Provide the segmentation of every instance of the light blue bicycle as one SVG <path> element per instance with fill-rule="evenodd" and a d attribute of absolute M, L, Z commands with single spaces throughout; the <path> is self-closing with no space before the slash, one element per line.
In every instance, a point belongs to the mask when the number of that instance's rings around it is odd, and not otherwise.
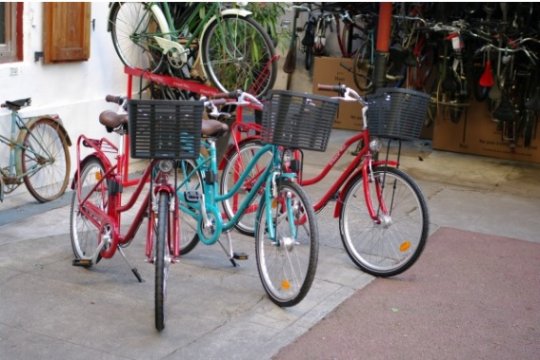
<path fill-rule="evenodd" d="M 317 143 L 320 132 L 327 132 L 327 138 L 331 129 L 309 126 L 301 126 L 300 121 L 306 121 L 321 111 L 321 103 L 304 96 L 294 96 L 289 93 L 277 94 L 273 91 L 270 102 L 265 109 L 263 119 L 263 144 L 249 161 L 229 159 L 225 172 L 233 172 L 238 179 L 235 185 L 222 194 L 219 189 L 216 140 L 223 132 L 222 127 L 204 141 L 204 148 L 196 162 L 184 161 L 180 163 L 178 173 L 182 179 L 177 191 L 182 215 L 181 224 L 181 254 L 187 254 L 199 241 L 207 245 L 215 244 L 223 233 L 230 236 L 229 232 L 239 220 L 248 206 L 258 201 L 255 226 L 255 252 L 259 274 L 264 288 L 273 302 L 284 307 L 296 305 L 305 297 L 314 279 L 318 256 L 318 229 L 313 208 L 305 192 L 295 181 L 295 173 L 287 169 L 292 149 L 302 147 L 302 138 L 308 138 Z M 244 190 L 236 214 L 229 219 L 221 211 L 222 203 Z M 247 256 L 233 252 L 229 236 L 229 258 L 234 265 L 236 260 L 243 260 Z M 248 190 L 242 186 L 253 171 L 259 172 L 256 180 Z M 215 116 L 224 115 L 217 112 L 216 103 L 224 100 L 206 101 Z M 233 104 L 237 106 L 245 106 L 241 94 Z M 292 125 L 297 131 L 289 130 Z M 293 105 L 300 102 L 299 106 Z"/>

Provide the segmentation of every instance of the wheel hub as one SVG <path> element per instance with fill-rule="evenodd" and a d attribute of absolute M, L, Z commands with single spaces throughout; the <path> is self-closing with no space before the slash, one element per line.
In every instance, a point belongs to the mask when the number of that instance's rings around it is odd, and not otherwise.
<path fill-rule="evenodd" d="M 291 237 L 283 237 L 280 241 L 282 247 L 286 250 L 290 252 L 293 250 L 295 243 L 294 239 Z"/>

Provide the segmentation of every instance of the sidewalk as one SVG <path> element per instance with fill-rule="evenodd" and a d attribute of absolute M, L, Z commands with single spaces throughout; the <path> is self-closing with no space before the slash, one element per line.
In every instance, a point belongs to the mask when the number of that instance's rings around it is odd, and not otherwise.
<path fill-rule="evenodd" d="M 23 189 L 16 194 L 9 194 L 0 206 L 0 260 L 0 353 L 4 359 L 85 359 L 89 358 L 110 359 L 269 359 L 334 311 L 338 306 L 372 282 L 374 278 L 359 271 L 349 259 L 342 247 L 337 222 L 328 209 L 318 215 L 321 245 L 316 279 L 307 297 L 298 306 L 284 309 L 277 307 L 267 299 L 257 274 L 252 239 L 233 233 L 237 249 L 250 255 L 250 259 L 233 269 L 219 246 L 199 246 L 179 263 L 171 267 L 166 305 L 166 329 L 160 334 L 153 327 L 153 266 L 144 262 L 144 230 L 140 232 L 126 253 L 146 281 L 139 284 L 120 256 L 101 262 L 89 271 L 71 266 L 72 254 L 69 236 L 69 194 L 56 208 L 36 210 L 36 202 Z M 432 234 L 442 227 L 539 242 L 540 167 L 471 156 L 432 151 L 426 146 L 417 145 L 405 152 L 401 167 L 418 181 L 428 201 Z M 313 170 L 329 157 L 351 132 L 334 130 L 328 152 L 306 157 L 306 171 Z M 324 188 L 317 185 L 307 190 L 314 199 Z M 358 325 L 358 336 L 362 337 L 362 326 Z"/>

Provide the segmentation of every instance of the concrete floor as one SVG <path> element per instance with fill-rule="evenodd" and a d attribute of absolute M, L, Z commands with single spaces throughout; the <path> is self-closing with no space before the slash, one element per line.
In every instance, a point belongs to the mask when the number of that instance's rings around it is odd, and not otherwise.
<path fill-rule="evenodd" d="M 316 279 L 307 297 L 297 306 L 285 309 L 277 307 L 267 298 L 259 280 L 255 262 L 253 240 L 234 233 L 236 248 L 249 254 L 251 258 L 236 268 L 232 268 L 219 246 L 199 246 L 171 269 L 166 307 L 167 328 L 160 334 L 153 327 L 153 267 L 144 262 L 143 231 L 125 251 L 147 281 L 138 283 L 120 256 L 101 262 L 90 270 L 73 267 L 69 231 L 69 207 L 64 199 L 55 204 L 39 205 L 23 189 L 7 196 L 0 208 L 0 358 L 4 359 L 88 359 L 192 359 L 268 359 L 320 321 L 340 304 L 373 280 L 354 266 L 343 249 L 336 221 L 327 209 L 318 215 L 321 245 Z M 417 142 L 404 151 L 401 167 L 417 180 L 429 204 L 431 233 L 442 226 L 536 242 L 540 242 L 540 202 L 539 166 L 436 151 L 432 151 L 428 143 Z M 334 130 L 327 153 L 306 154 L 306 171 L 316 171 L 323 158 L 327 160 L 352 131 Z M 313 199 L 324 190 L 324 183 L 307 189 Z"/>

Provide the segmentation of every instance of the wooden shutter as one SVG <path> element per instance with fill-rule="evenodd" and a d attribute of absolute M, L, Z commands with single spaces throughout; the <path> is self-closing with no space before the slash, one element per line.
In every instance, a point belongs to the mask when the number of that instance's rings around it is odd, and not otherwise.
<path fill-rule="evenodd" d="M 75 2 L 65 3 L 50 3 L 44 3 L 44 63 L 50 63 L 88 60 L 90 53 L 90 21 L 91 3 L 80 3 Z"/>

